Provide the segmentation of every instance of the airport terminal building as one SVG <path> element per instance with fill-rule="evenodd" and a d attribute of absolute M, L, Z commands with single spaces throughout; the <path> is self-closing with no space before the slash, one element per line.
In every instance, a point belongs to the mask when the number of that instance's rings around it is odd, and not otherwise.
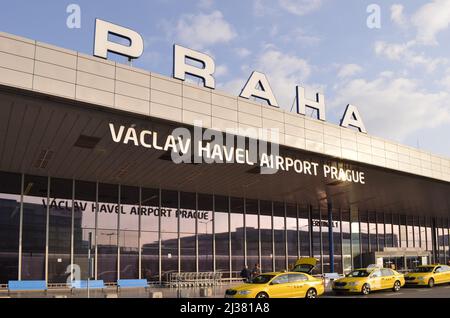
<path fill-rule="evenodd" d="M 0 285 L 12 280 L 45 280 L 50 284 L 65 283 L 71 270 L 76 277 L 86 278 L 88 274 L 88 253 L 92 255 L 92 277 L 112 283 L 119 279 L 144 278 L 150 281 L 164 281 L 170 272 L 221 272 L 224 277 L 236 277 L 244 265 L 260 264 L 263 271 L 285 270 L 299 257 L 312 256 L 319 260 L 318 273 L 343 272 L 373 263 L 405 269 L 426 263 L 447 263 L 450 259 L 450 159 L 368 135 L 357 131 L 225 93 L 221 91 L 5 33 L 0 33 Z M 191 132 L 202 122 L 201 132 L 209 128 L 223 135 L 230 128 L 236 130 L 235 137 L 245 136 L 246 146 L 256 137 L 246 135 L 251 129 L 276 128 L 280 158 L 294 158 L 298 165 L 272 173 L 261 173 L 260 167 L 247 160 L 243 163 L 172 162 L 170 150 L 174 130 L 178 128 Z M 350 180 L 335 178 L 325 171 L 344 171 Z"/>

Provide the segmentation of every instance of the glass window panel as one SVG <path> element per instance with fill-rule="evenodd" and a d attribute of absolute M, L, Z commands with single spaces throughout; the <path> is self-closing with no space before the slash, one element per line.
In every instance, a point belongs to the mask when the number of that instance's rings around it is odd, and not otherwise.
<path fill-rule="evenodd" d="M 170 232 L 161 232 L 161 238 L 162 276 L 164 281 L 168 280 L 170 273 L 177 272 L 178 270 L 178 234 Z M 190 272 L 195 271 L 195 236 L 191 235 L 184 235 L 180 237 L 181 242 L 181 271 L 186 272 Z"/>
<path fill-rule="evenodd" d="M 393 247 L 392 228 L 392 214 L 386 214 L 385 217 L 385 241 L 385 246 L 388 247 Z"/>
<path fill-rule="evenodd" d="M 379 248 L 380 251 L 384 251 L 383 250 L 385 246 L 384 219 L 384 214 L 382 213 L 377 213 L 377 223 Z"/>
<path fill-rule="evenodd" d="M 96 183 L 79 181 L 77 180 L 75 183 L 74 220 L 74 264 L 75 268 L 80 274 L 80 279 L 87 279 L 89 271 L 88 262 L 89 240 L 89 236 L 91 236 L 92 242 L 91 248 L 95 247 L 95 234 L 96 188 L 97 188 Z M 95 256 L 94 249 L 91 249 L 91 259 L 94 260 Z"/>
<path fill-rule="evenodd" d="M 120 228 L 121 230 L 119 234 L 120 252 L 120 279 L 135 279 L 139 278 L 139 229 L 139 215 L 140 211 L 139 192 L 139 187 L 121 186 L 120 192 L 121 196 L 120 200 L 122 213 L 120 215 Z"/>
<path fill-rule="evenodd" d="M 137 231 L 121 230 L 119 238 L 120 248 L 120 279 L 139 279 L 139 244 L 138 240 L 139 236 L 139 232 Z"/>
<path fill-rule="evenodd" d="M 101 279 L 107 282 L 113 282 L 117 281 L 117 269 L 118 235 L 117 231 L 119 211 L 119 187 L 116 185 L 99 183 L 98 188 L 98 199 L 99 199 L 97 216 L 98 215 L 97 248 L 97 279 Z"/>
<path fill-rule="evenodd" d="M 189 233 L 196 234 L 196 220 L 193 216 L 196 211 L 196 193 L 189 193 L 181 192 L 180 195 L 180 232 L 185 233 Z M 172 228 L 176 233 L 176 228 Z"/>
<path fill-rule="evenodd" d="M 141 246 L 142 268 L 142 278 L 149 281 L 153 281 L 158 280 L 159 268 L 159 241 L 157 232 L 151 232 L 141 231 Z"/>
<path fill-rule="evenodd" d="M 413 223 L 413 217 L 411 216 L 407 216 L 407 246 L 410 247 L 414 247 L 414 240 Z"/>
<path fill-rule="evenodd" d="M 236 272 L 240 272 L 243 268 L 245 264 L 244 257 L 244 213 L 244 199 L 240 198 L 231 198 L 231 215 L 230 228 L 231 232 L 232 262 L 232 271 Z"/>
<path fill-rule="evenodd" d="M 396 248 L 400 247 L 400 229 L 399 216 L 395 214 L 393 216 L 393 247 L 397 247 Z"/>
<path fill-rule="evenodd" d="M 376 217 L 376 213 L 374 212 L 369 212 L 368 216 L 369 218 L 369 234 L 370 248 L 371 252 L 373 252 L 378 251 L 377 228 Z"/>
<path fill-rule="evenodd" d="M 342 243 L 343 265 L 343 269 L 344 273 L 348 273 L 352 270 L 352 266 L 351 243 L 350 220 L 350 212 L 347 210 L 343 211 L 341 213 L 342 219 Z"/>
<path fill-rule="evenodd" d="M 408 242 L 406 220 L 406 216 L 402 215 L 400 217 L 400 231 L 401 243 L 401 247 L 406 247 L 408 246 Z"/>
<path fill-rule="evenodd" d="M 70 275 L 71 230 L 72 226 L 72 190 L 73 180 L 68 180 L 51 178 L 50 194 L 49 217 L 49 230 L 48 263 L 48 283 L 66 283 Z"/>
<path fill-rule="evenodd" d="M 300 255 L 301 257 L 310 256 L 310 234 L 309 229 L 310 231 L 309 216 L 308 206 L 299 206 L 299 224 L 300 248 Z"/>
<path fill-rule="evenodd" d="M 286 209 L 287 215 L 286 222 L 287 238 L 288 258 L 288 262 L 289 266 L 292 266 L 298 258 L 298 242 L 297 219 L 296 215 L 297 211 L 297 208 L 295 204 L 287 204 Z"/>
<path fill-rule="evenodd" d="M 159 212 L 159 190 L 157 189 L 146 188 L 142 188 L 141 217 L 141 230 L 146 231 L 157 232 L 159 229 L 159 216 L 158 218 Z"/>
<path fill-rule="evenodd" d="M 274 205 L 274 216 L 273 220 L 274 234 L 275 256 L 275 270 L 277 271 L 286 270 L 286 245 L 285 219 L 284 214 L 285 208 L 283 203 L 276 202 Z"/>
<path fill-rule="evenodd" d="M 198 238 L 199 250 L 198 254 L 199 260 L 199 272 L 209 272 L 213 271 L 213 243 L 212 245 L 213 239 L 213 195 L 198 194 L 198 206 L 199 212 L 197 222 L 198 220 Z"/>
<path fill-rule="evenodd" d="M 249 266 L 254 266 L 254 264 L 258 263 L 259 248 L 258 241 L 258 200 L 252 200 L 246 199 L 246 226 L 247 248 L 247 263 Z"/>
<path fill-rule="evenodd" d="M 22 261 L 22 280 L 41 280 L 45 279 L 45 257 L 46 235 L 47 194 L 48 182 L 48 177 L 29 176 L 25 176 L 23 204 L 23 218 Z"/>
<path fill-rule="evenodd" d="M 223 272 L 224 277 L 228 276 L 230 271 L 229 264 L 229 232 L 228 197 L 220 196 L 214 196 L 215 204 L 215 212 L 214 219 L 215 239 L 216 263 L 216 271 Z"/>
<path fill-rule="evenodd" d="M 177 218 L 178 202 L 178 191 L 161 190 L 161 208 L 155 211 L 156 216 L 160 215 L 161 228 L 161 232 L 169 233 L 168 232 L 174 233 L 178 233 L 178 222 Z M 184 231 L 190 233 L 195 233 L 195 219 L 190 218 L 190 219 L 180 217 L 180 231 Z M 191 199 L 193 201 L 194 207 L 193 211 L 195 211 L 195 194 L 180 193 L 182 206 L 181 211 L 186 211 L 185 208 L 188 203 L 187 202 L 189 199 L 189 205 Z"/>
<path fill-rule="evenodd" d="M 0 284 L 6 284 L 10 280 L 18 280 L 18 263 L 19 233 L 21 189 L 21 182 L 22 176 L 19 174 L 0 172 Z"/>

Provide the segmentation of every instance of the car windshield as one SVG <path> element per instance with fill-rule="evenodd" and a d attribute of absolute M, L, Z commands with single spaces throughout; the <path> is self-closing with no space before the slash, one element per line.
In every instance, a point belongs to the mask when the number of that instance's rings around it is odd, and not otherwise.
<path fill-rule="evenodd" d="M 418 267 L 413 270 L 413 272 L 420 273 L 425 273 L 432 272 L 434 267 L 428 266 L 424 266 L 426 267 Z"/>
<path fill-rule="evenodd" d="M 274 276 L 275 275 L 259 275 L 252 279 L 250 283 L 255 284 L 265 284 L 269 282 Z"/>
<path fill-rule="evenodd" d="M 347 277 L 368 277 L 370 273 L 370 271 L 364 270 L 356 270 L 354 271 L 350 272 L 352 273 L 347 274 Z"/>

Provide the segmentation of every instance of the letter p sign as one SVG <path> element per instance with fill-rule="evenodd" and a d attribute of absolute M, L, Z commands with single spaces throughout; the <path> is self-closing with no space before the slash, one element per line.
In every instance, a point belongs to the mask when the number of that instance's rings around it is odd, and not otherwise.
<path fill-rule="evenodd" d="M 144 47 L 143 40 L 140 34 L 130 29 L 117 25 L 98 19 L 96 19 L 94 50 L 94 56 L 95 56 L 107 59 L 107 53 L 112 52 L 126 57 L 130 59 L 136 59 L 142 55 Z M 110 34 L 129 40 L 129 45 L 126 45 L 110 41 L 108 37 Z"/>

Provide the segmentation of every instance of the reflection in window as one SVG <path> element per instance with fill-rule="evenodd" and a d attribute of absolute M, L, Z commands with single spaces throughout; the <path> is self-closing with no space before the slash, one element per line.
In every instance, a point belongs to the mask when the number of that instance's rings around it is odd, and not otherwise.
<path fill-rule="evenodd" d="M 160 211 L 161 223 L 161 257 L 162 275 L 178 271 L 178 220 L 176 215 L 178 208 L 178 191 L 163 191 L 161 193 L 161 207 Z M 195 234 L 190 233 L 187 236 L 184 232 L 180 237 L 181 271 L 186 272 L 191 272 L 193 267 L 195 272 Z M 195 194 L 188 196 L 184 193 L 180 194 L 181 200 L 180 204 L 182 209 L 195 207 Z M 183 226 L 187 220 L 180 218 L 180 228 L 187 229 Z M 187 221 L 191 223 L 193 221 Z"/>
<path fill-rule="evenodd" d="M 244 199 L 238 198 L 231 198 L 231 220 L 230 224 L 231 238 L 231 245 L 232 249 L 231 253 L 232 257 L 232 271 L 241 271 L 245 265 L 244 258 L 244 207 Z"/>
<path fill-rule="evenodd" d="M 268 201 L 260 201 L 260 218 L 261 240 L 261 270 L 266 272 L 274 270 L 273 265 L 273 257 L 272 234 L 272 202 Z"/>
<path fill-rule="evenodd" d="M 106 282 L 115 282 L 117 279 L 117 251 L 118 235 L 117 230 L 119 211 L 121 211 L 123 207 L 118 205 L 119 199 L 118 197 L 119 189 L 118 185 L 104 184 L 100 183 L 98 186 L 98 199 L 99 197 L 97 216 L 98 214 L 97 247 L 97 255 L 98 261 L 97 278 L 105 281 Z"/>
<path fill-rule="evenodd" d="M 258 201 L 254 200 L 246 199 L 246 226 L 247 248 L 247 264 L 251 270 L 259 261 L 259 243 L 258 220 Z"/>
<path fill-rule="evenodd" d="M 74 219 L 74 253 L 73 260 L 75 268 L 74 270 L 79 270 L 80 279 L 88 279 L 88 268 L 89 235 L 91 236 L 92 242 L 91 259 L 95 259 L 95 252 L 93 248 L 96 244 L 95 239 L 96 193 L 96 184 L 91 182 L 75 181 Z M 93 272 L 91 276 L 95 276 Z"/>
<path fill-rule="evenodd" d="M 343 269 L 345 273 L 350 272 L 352 269 L 352 265 L 351 244 L 350 221 L 350 214 L 348 210 L 343 210 L 341 211 L 342 223 L 342 243 L 343 265 Z"/>
<path fill-rule="evenodd" d="M 216 271 L 223 272 L 225 278 L 229 273 L 230 269 L 229 244 L 229 207 L 228 198 L 223 196 L 214 196 L 215 204 L 214 229 L 215 235 Z"/>
<path fill-rule="evenodd" d="M 22 176 L 18 174 L 0 172 L 0 284 L 6 284 L 10 280 L 18 280 L 18 275 L 19 222 L 20 214 L 20 197 Z"/>
<path fill-rule="evenodd" d="M 180 231 L 180 244 L 181 266 L 181 271 L 186 272 L 194 272 L 197 270 L 196 261 L 196 219 L 192 217 L 192 213 L 196 212 L 197 207 L 196 200 L 196 194 L 192 193 L 180 192 L 180 213 L 179 217 Z M 172 201 L 177 202 L 173 193 L 167 194 L 170 195 Z M 187 213 L 184 215 L 181 213 Z"/>
<path fill-rule="evenodd" d="M 70 275 L 71 230 L 72 226 L 72 181 L 68 180 L 52 178 L 50 188 L 49 222 L 48 273 L 48 279 L 49 283 L 65 283 Z"/>
<path fill-rule="evenodd" d="M 198 218 L 198 223 L 197 227 L 198 231 L 198 238 L 199 250 L 198 254 L 199 262 L 199 272 L 209 272 L 213 271 L 213 255 L 212 248 L 213 234 L 212 236 L 213 228 L 213 195 L 208 195 L 198 194 L 198 209 L 199 213 Z"/>
<path fill-rule="evenodd" d="M 286 209 L 286 223 L 287 237 L 288 259 L 288 265 L 290 266 L 294 264 L 298 257 L 299 250 L 298 245 L 299 238 L 297 228 L 297 208 L 295 204 L 287 204 Z"/>
<path fill-rule="evenodd" d="M 48 177 L 25 176 L 23 204 L 23 238 L 22 245 L 22 280 L 45 280 L 45 257 L 46 235 L 46 222 L 47 206 L 48 202 L 47 197 L 47 189 Z"/>
<path fill-rule="evenodd" d="M 277 271 L 286 270 L 286 244 L 285 237 L 286 239 L 285 230 L 285 220 L 284 216 L 285 212 L 284 205 L 285 204 L 276 202 L 274 205 L 274 213 L 273 222 L 274 234 L 275 256 L 275 270 Z"/>
<path fill-rule="evenodd" d="M 123 212 L 120 215 L 120 230 L 119 234 L 120 254 L 120 279 L 135 279 L 139 278 L 139 203 L 139 188 L 135 187 L 121 186 L 121 197 L 120 201 Z"/>
<path fill-rule="evenodd" d="M 141 278 L 150 281 L 155 280 L 159 280 L 159 255 L 159 218 L 157 214 L 155 214 L 156 209 L 159 209 L 159 189 L 141 188 L 141 204 L 142 208 L 141 223 Z"/>
<path fill-rule="evenodd" d="M 387 247 L 391 247 L 393 246 L 392 227 L 392 214 L 386 214 L 385 217 L 385 224 L 386 222 L 385 229 L 385 246 Z"/>

